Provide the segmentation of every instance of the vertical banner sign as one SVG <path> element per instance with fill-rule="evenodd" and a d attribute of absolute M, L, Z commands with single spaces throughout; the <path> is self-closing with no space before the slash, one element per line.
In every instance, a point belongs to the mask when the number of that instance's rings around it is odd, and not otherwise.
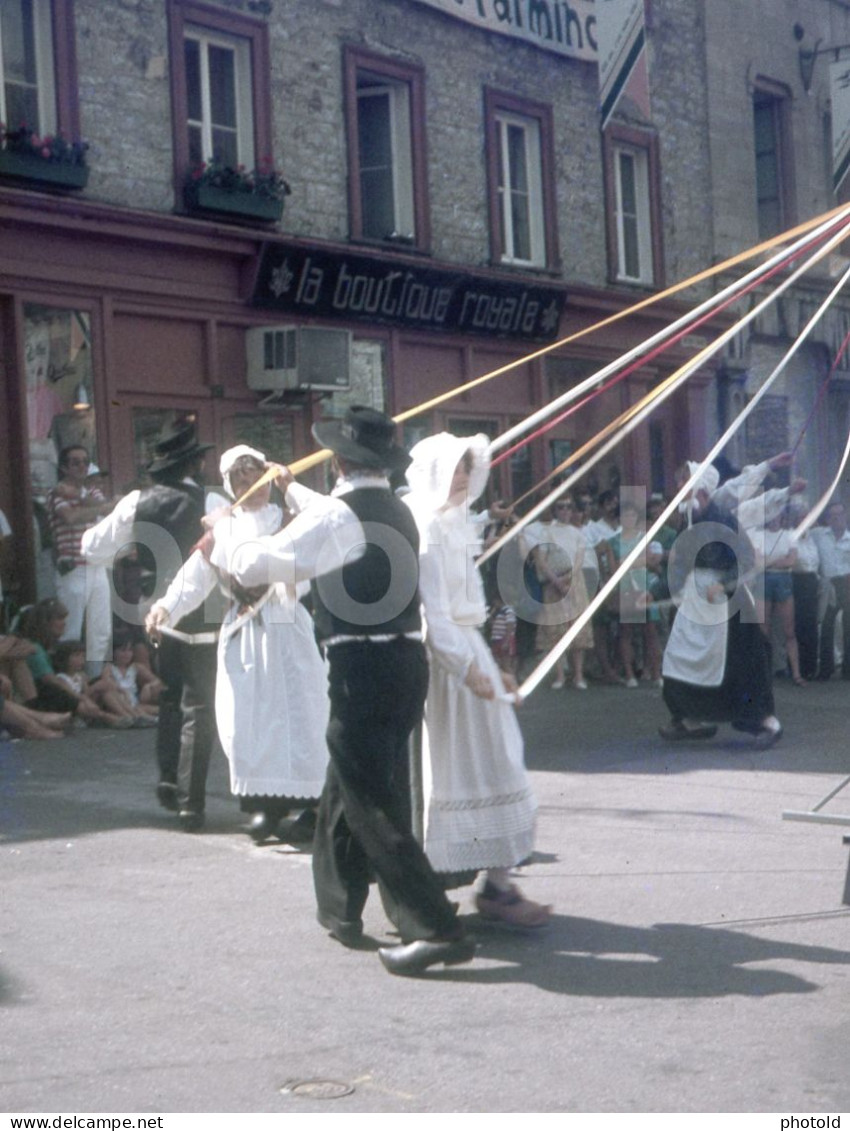
<path fill-rule="evenodd" d="M 597 35 L 599 50 L 599 65 L 601 128 L 605 128 L 645 49 L 644 0 L 597 0 Z M 640 71 L 645 79 L 645 63 Z"/>
<path fill-rule="evenodd" d="M 833 190 L 837 191 L 850 168 L 850 61 L 846 60 L 830 64 L 830 84 L 832 115 L 832 142 Z"/>

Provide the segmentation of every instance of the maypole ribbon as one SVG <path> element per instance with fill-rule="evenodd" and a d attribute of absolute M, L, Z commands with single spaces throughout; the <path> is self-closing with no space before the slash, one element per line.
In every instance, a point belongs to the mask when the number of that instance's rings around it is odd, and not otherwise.
<path fill-rule="evenodd" d="M 683 327 L 690 327 L 694 320 L 705 312 L 727 305 L 729 296 L 736 296 L 753 282 L 773 274 L 775 270 L 797 258 L 819 240 L 827 238 L 850 219 L 850 209 L 839 219 L 833 217 L 777 253 L 738 280 L 734 281 L 696 307 L 581 382 L 577 385 L 510 428 L 492 443 L 491 451 L 500 450 L 516 438 L 614 373 L 623 365 L 643 356 L 646 351 Z"/>
<path fill-rule="evenodd" d="M 706 360 L 740 332 L 742 328 L 759 316 L 763 310 L 844 239 L 850 228 L 849 221 L 774 290 L 752 309 L 711 343 L 698 352 L 695 357 L 661 382 L 638 402 L 626 410 L 562 462 L 550 475 L 557 474 L 580 460 L 607 437 L 613 436 L 579 471 L 555 488 L 493 543 L 478 559 L 479 566 L 494 555 L 512 538 L 517 536 L 522 529 L 542 513 L 643 420 L 656 405 L 664 400 Z"/>
<path fill-rule="evenodd" d="M 500 453 L 491 463 L 491 467 L 497 466 L 523 447 L 544 435 L 557 425 L 629 376 L 638 369 L 650 363 L 674 345 L 772 277 L 805 252 L 808 245 L 798 244 L 796 249 L 780 257 L 775 257 L 758 271 L 754 271 L 740 280 L 738 285 L 728 287 L 710 300 L 714 305 L 694 321 L 680 319 L 662 332 L 644 342 L 638 350 L 649 346 L 666 333 L 671 335 L 646 354 L 642 353 L 613 376 L 610 380 L 606 380 L 579 401 L 547 422 L 539 429 Z M 601 379 L 613 368 L 626 361 L 637 352 L 633 350 L 588 379 L 591 383 Z M 559 472 L 554 468 L 536 485 L 515 502 L 521 502 Z M 573 398 L 581 390 L 580 386 L 565 395 Z M 692 317 L 709 304 L 707 303 L 691 312 Z M 512 428 L 514 432 L 523 427 L 524 421 Z M 672 332 L 685 321 L 685 325 L 675 333 Z M 498 441 L 501 446 L 505 433 Z"/>
<path fill-rule="evenodd" d="M 828 226 L 832 222 L 850 217 L 850 205 L 844 205 L 835 208 L 755 246 L 731 257 L 726 260 L 644 299 L 625 309 L 568 336 L 433 398 L 394 417 L 397 424 L 419 415 L 492 379 L 547 354 L 610 326 L 650 306 L 738 265 L 819 226 Z"/>
<path fill-rule="evenodd" d="M 826 227 L 842 218 L 850 217 L 850 204 L 833 209 L 702 271 L 594 324 L 452 389 L 395 416 L 395 423 L 402 423 L 505 373 L 602 329 L 606 328 L 646 308 L 774 248 L 802 234 Z M 288 466 L 291 473 L 296 476 L 327 461 L 333 454 L 327 449 L 322 449 L 296 461 Z M 257 490 L 275 479 L 278 471 L 271 467 L 234 503 L 234 507 L 240 505 Z"/>
<path fill-rule="evenodd" d="M 839 281 L 809 321 L 783 358 L 736 419 L 718 440 L 635 547 L 629 552 L 607 582 L 554 647 L 525 680 L 517 693 L 524 699 L 537 687 L 557 660 L 566 652 L 569 646 L 600 605 L 613 591 L 681 502 L 688 497 L 706 469 L 718 455 L 765 395 L 850 278 L 850 267 Z M 807 518 L 794 532 L 796 537 L 805 532 L 826 504 L 837 483 L 850 456 L 850 435 L 840 467 L 830 491 L 825 494 Z M 827 247 L 817 254 L 821 256 L 832 249 Z M 842 241 L 840 235 L 834 238 L 835 245 Z"/>

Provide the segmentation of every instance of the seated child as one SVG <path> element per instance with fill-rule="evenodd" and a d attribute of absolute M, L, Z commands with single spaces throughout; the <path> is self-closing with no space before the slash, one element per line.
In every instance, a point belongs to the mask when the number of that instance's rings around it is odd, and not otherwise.
<path fill-rule="evenodd" d="M 31 709 L 48 711 L 69 712 L 91 725 L 124 728 L 132 725 L 132 719 L 125 720 L 122 715 L 103 709 L 89 692 L 88 683 L 82 669 L 85 664 L 84 646 L 78 641 L 57 643 L 53 646 L 59 651 L 59 670 L 55 667 L 50 655 L 39 639 L 35 639 L 36 651 L 27 661 L 34 679 L 37 696 L 24 704 Z M 57 614 L 54 618 L 57 631 L 60 622 L 64 627 L 64 617 Z M 22 620 L 21 632 L 26 631 L 26 622 Z M 44 634 L 41 639 L 48 639 Z"/>
<path fill-rule="evenodd" d="M 130 636 L 117 636 L 113 645 L 113 661 L 105 664 L 99 683 L 104 690 L 101 694 L 108 694 L 110 708 L 130 715 L 136 726 L 155 725 L 158 718 L 157 704 L 163 684 L 145 664 L 134 661 L 134 645 Z"/>

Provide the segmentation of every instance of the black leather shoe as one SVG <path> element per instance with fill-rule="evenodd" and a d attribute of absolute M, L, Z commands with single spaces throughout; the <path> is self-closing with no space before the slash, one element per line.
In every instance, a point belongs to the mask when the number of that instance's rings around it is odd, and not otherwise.
<path fill-rule="evenodd" d="M 361 946 L 363 938 L 363 924 L 361 919 L 348 921 L 337 919 L 331 916 L 320 913 L 317 916 L 318 921 L 335 939 L 348 948 L 356 949 Z"/>
<path fill-rule="evenodd" d="M 315 809 L 306 809 L 295 819 L 285 819 L 280 821 L 277 826 L 277 835 L 282 842 L 295 846 L 307 845 L 312 843 L 317 821 Z"/>
<path fill-rule="evenodd" d="M 159 804 L 165 809 L 169 811 L 177 812 L 179 808 L 176 784 L 166 781 L 160 781 L 156 787 L 156 794 Z"/>
<path fill-rule="evenodd" d="M 262 811 L 254 814 L 251 820 L 248 831 L 251 838 L 255 843 L 260 844 L 264 842 L 274 835 L 277 823 L 277 820 L 270 817 L 266 812 Z"/>
<path fill-rule="evenodd" d="M 178 820 L 181 828 L 184 832 L 191 833 L 199 832 L 203 828 L 205 819 L 204 813 L 193 810 L 185 809 L 181 809 L 178 814 Z"/>
<path fill-rule="evenodd" d="M 458 939 L 444 940 L 417 940 L 411 943 L 397 946 L 380 948 L 378 952 L 380 960 L 387 971 L 394 975 L 407 976 L 415 976 L 422 973 L 430 967 L 437 964 L 458 965 L 471 961 L 475 954 L 476 944 L 472 938 L 464 937 Z"/>

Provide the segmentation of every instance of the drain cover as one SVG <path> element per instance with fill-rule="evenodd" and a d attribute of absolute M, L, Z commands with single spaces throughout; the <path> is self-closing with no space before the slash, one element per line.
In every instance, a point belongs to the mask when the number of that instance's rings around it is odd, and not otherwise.
<path fill-rule="evenodd" d="M 291 1094 L 303 1098 L 323 1100 L 342 1098 L 355 1092 L 354 1086 L 341 1082 L 328 1080 L 313 1079 L 309 1080 L 293 1081 L 286 1084 L 280 1089 L 282 1094 Z"/>

